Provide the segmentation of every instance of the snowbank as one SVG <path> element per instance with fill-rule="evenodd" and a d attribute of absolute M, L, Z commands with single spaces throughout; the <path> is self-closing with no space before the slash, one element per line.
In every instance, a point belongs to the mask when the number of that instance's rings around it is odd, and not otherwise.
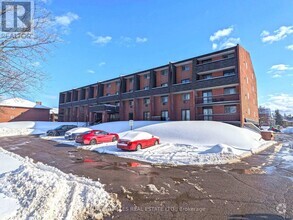
<path fill-rule="evenodd" d="M 66 174 L 55 168 L 39 163 L 33 163 L 31 159 L 21 157 L 0 148 L 0 154 L 1 164 L 6 164 L 4 169 L 1 165 L 0 176 L 0 213 L 1 219 L 9 218 L 16 219 L 42 219 L 46 216 L 46 219 L 101 219 L 103 215 L 109 215 L 116 210 L 120 210 L 121 204 L 113 194 L 112 196 L 105 191 L 102 184 L 88 179 L 75 176 L 71 174 Z"/>
<path fill-rule="evenodd" d="M 129 152 L 118 149 L 114 143 L 107 143 L 91 146 L 80 146 L 80 148 L 95 151 L 102 153 L 112 154 L 118 156 L 158 164 L 187 165 L 219 164 L 228 163 L 258 151 L 259 150 L 272 145 L 275 142 L 267 142 L 261 139 L 261 135 L 250 130 L 233 126 L 225 123 L 209 121 L 178 121 L 176 122 L 158 123 L 151 125 L 140 127 L 134 131 L 138 131 L 147 132 L 160 138 L 162 144 L 134 152 Z M 118 134 L 122 139 L 125 132 Z"/>
<path fill-rule="evenodd" d="M 282 133 L 292 134 L 293 132 L 293 127 L 288 127 L 281 130 Z"/>
<path fill-rule="evenodd" d="M 151 125 L 147 126 L 137 129 L 139 131 L 144 131 L 159 137 L 162 143 L 169 143 L 190 145 L 205 146 L 211 146 L 219 144 L 225 144 L 237 149 L 246 150 L 257 147 L 261 144 L 261 135 L 259 134 L 244 128 L 240 128 L 229 124 L 219 122 L 209 121 L 178 121 L 176 122 L 167 122 L 169 123 Z"/>
<path fill-rule="evenodd" d="M 112 122 L 102 123 L 97 125 L 91 126 L 92 129 L 97 130 L 102 130 L 110 132 L 119 133 L 127 131 L 131 130 L 130 129 L 129 122 L 127 121 L 118 121 L 116 122 Z M 134 121 L 134 124 L 133 129 L 135 129 L 146 126 L 156 124 L 161 124 L 166 123 L 163 121 Z"/>
<path fill-rule="evenodd" d="M 85 124 L 84 123 L 70 122 L 51 122 L 31 121 L 23 121 L 19 122 L 12 122 L 0 123 L 0 137 L 3 136 L 10 136 L 23 135 L 36 134 L 40 134 L 45 133 L 48 129 L 53 129 L 61 125 L 67 124 L 71 125 L 77 125 L 81 126 Z"/>

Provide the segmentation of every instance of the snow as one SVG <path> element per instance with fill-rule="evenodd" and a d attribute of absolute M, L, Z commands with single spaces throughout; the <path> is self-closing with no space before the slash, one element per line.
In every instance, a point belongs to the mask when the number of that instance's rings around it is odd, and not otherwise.
<path fill-rule="evenodd" d="M 102 130 L 114 133 L 119 133 L 127 131 L 131 130 L 130 129 L 129 122 L 127 121 L 119 121 L 115 122 L 111 122 L 103 123 L 96 125 L 90 127 L 94 130 Z M 135 129 L 146 126 L 156 124 L 160 124 L 165 123 L 162 121 L 134 121 L 134 124 L 133 129 Z"/>
<path fill-rule="evenodd" d="M 293 132 L 293 127 L 288 127 L 281 130 L 282 133 L 292 134 Z"/>
<path fill-rule="evenodd" d="M 8 99 L 0 101 L 0 106 L 18 107 L 29 108 L 47 109 L 51 109 L 50 108 L 43 105 L 36 104 L 35 102 L 31 102 L 31 101 L 20 98 L 11 98 L 9 99 Z"/>
<path fill-rule="evenodd" d="M 53 122 L 33 121 L 21 121 L 19 122 L 10 122 L 0 123 L 0 137 L 3 136 L 13 136 L 20 135 L 39 134 L 46 133 L 47 130 L 53 129 L 61 125 L 77 125 L 81 126 L 85 124 L 84 123 L 76 122 Z"/>
<path fill-rule="evenodd" d="M 134 121 L 134 131 L 130 131 L 130 127 L 128 121 L 113 122 L 104 123 L 90 127 L 92 129 L 101 130 L 118 133 L 121 139 L 127 138 L 131 139 L 138 134 L 143 136 L 138 138 L 150 137 L 153 135 L 160 138 L 160 145 L 155 146 L 136 152 L 129 152 L 118 149 L 115 142 L 106 143 L 95 145 L 90 145 L 82 146 L 74 141 L 65 140 L 64 137 L 52 137 L 42 136 L 42 138 L 84 149 L 103 153 L 112 154 L 121 157 L 144 161 L 155 164 L 162 164 L 183 165 L 192 164 L 196 165 L 209 164 L 221 164 L 230 162 L 240 158 L 245 155 L 252 154 L 265 147 L 273 144 L 275 142 L 267 142 L 262 139 L 260 134 L 245 128 L 241 128 L 224 123 L 211 121 L 182 121 L 170 122 L 148 121 Z M 36 123 L 32 127 L 37 130 L 47 130 L 52 126 L 57 127 L 58 123 Z"/>
<path fill-rule="evenodd" d="M 70 135 L 71 134 L 83 133 L 89 131 L 93 130 L 91 128 L 83 127 L 76 127 L 78 128 L 74 128 L 66 132 L 66 134 Z"/>
<path fill-rule="evenodd" d="M 142 140 L 152 139 L 150 138 L 154 137 L 150 134 L 146 132 L 130 131 L 125 133 L 121 136 L 120 135 L 120 139 L 131 141 Z"/>
<path fill-rule="evenodd" d="M 121 205 L 115 195 L 111 195 L 104 190 L 103 185 L 99 182 L 85 178 L 75 176 L 71 174 L 66 174 L 55 168 L 39 163 L 34 163 L 30 158 L 23 158 L 0 148 L 1 165 L 4 157 L 5 170 L 1 166 L 0 176 L 0 213 L 1 219 L 43 219 L 45 215 L 47 219 L 101 219 L 103 216 L 108 215 L 115 210 L 120 211 Z"/>

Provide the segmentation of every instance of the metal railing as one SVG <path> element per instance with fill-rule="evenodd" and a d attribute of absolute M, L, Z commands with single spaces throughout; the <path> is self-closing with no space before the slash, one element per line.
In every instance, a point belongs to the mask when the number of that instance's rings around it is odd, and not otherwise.
<path fill-rule="evenodd" d="M 210 104 L 218 102 L 233 101 L 238 101 L 239 99 L 239 94 L 230 94 L 224 95 L 225 94 L 221 95 L 213 96 L 201 97 L 197 97 L 196 100 L 196 104 Z"/>
<path fill-rule="evenodd" d="M 220 121 L 240 121 L 240 114 L 238 113 L 234 113 L 228 114 L 230 113 L 226 113 L 224 114 L 211 114 L 207 115 L 203 114 L 197 115 L 196 118 L 198 120 L 203 120 Z"/>

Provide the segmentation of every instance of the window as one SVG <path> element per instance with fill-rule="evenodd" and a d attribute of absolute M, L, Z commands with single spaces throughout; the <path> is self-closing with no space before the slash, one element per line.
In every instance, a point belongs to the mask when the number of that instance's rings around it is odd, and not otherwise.
<path fill-rule="evenodd" d="M 130 78 L 129 81 L 131 83 L 133 83 L 133 78 Z"/>
<path fill-rule="evenodd" d="M 165 69 L 161 71 L 161 75 L 163 76 L 167 76 L 168 74 L 168 69 Z"/>
<path fill-rule="evenodd" d="M 212 61 L 211 57 L 210 59 L 208 59 L 202 60 L 202 64 L 207 63 Z"/>
<path fill-rule="evenodd" d="M 162 82 L 161 87 L 167 87 L 169 85 L 167 83 L 163 83 Z"/>
<path fill-rule="evenodd" d="M 190 83 L 190 79 L 185 79 L 181 80 L 182 85 L 183 84 L 188 83 Z"/>
<path fill-rule="evenodd" d="M 149 74 L 145 74 L 144 77 L 144 79 L 149 79 L 150 77 L 150 75 Z"/>
<path fill-rule="evenodd" d="M 181 113 L 181 119 L 186 121 L 190 120 L 190 110 L 182 110 Z"/>
<path fill-rule="evenodd" d="M 149 90 L 149 86 L 145 86 L 144 89 L 145 90 Z"/>
<path fill-rule="evenodd" d="M 168 113 L 168 111 L 162 111 L 161 114 L 161 120 L 165 121 L 169 120 Z"/>
<path fill-rule="evenodd" d="M 204 115 L 203 119 L 206 120 L 212 120 L 213 118 L 212 114 L 213 116 L 213 109 L 211 108 L 203 108 L 203 117 Z"/>
<path fill-rule="evenodd" d="M 236 94 L 236 87 L 231 87 L 227 88 L 224 88 L 224 93 L 225 95 Z"/>
<path fill-rule="evenodd" d="M 119 91 L 115 91 L 117 92 L 114 94 L 118 95 L 119 93 Z"/>
<path fill-rule="evenodd" d="M 204 91 L 202 92 L 203 102 L 205 104 L 212 103 L 212 91 L 210 90 L 208 91 Z"/>
<path fill-rule="evenodd" d="M 150 104 L 150 98 L 144 98 L 144 104 L 147 104 L 145 105 Z"/>
<path fill-rule="evenodd" d="M 116 107 L 117 106 L 120 106 L 120 102 L 115 102 Z"/>
<path fill-rule="evenodd" d="M 129 89 L 128 93 L 129 92 L 133 92 L 133 89 Z"/>
<path fill-rule="evenodd" d="M 235 56 L 234 53 L 229 53 L 231 54 L 226 54 L 221 57 L 224 59 L 231 58 Z"/>
<path fill-rule="evenodd" d="M 164 104 L 168 102 L 168 96 L 162 96 L 161 98 L 161 102 Z"/>
<path fill-rule="evenodd" d="M 223 76 L 228 76 L 235 75 L 235 70 L 233 69 L 229 69 L 231 70 L 226 70 L 223 72 Z"/>
<path fill-rule="evenodd" d="M 110 96 L 112 94 L 108 93 L 107 92 L 106 96 Z"/>
<path fill-rule="evenodd" d="M 187 94 L 183 94 L 182 97 L 183 101 L 191 100 L 190 99 L 190 93 L 185 93 Z"/>
<path fill-rule="evenodd" d="M 231 106 L 225 106 L 224 109 L 225 113 L 229 114 L 233 114 L 237 112 L 237 109 L 235 105 Z"/>
<path fill-rule="evenodd" d="M 116 86 L 120 86 L 120 82 L 118 80 L 116 83 Z"/>
<path fill-rule="evenodd" d="M 133 106 L 134 102 L 133 100 L 129 100 L 129 105 L 132 106 Z"/>
<path fill-rule="evenodd" d="M 106 87 L 107 88 L 111 88 L 111 84 L 107 84 Z"/>
<path fill-rule="evenodd" d="M 211 79 L 212 78 L 212 74 L 204 74 L 206 75 L 202 75 L 202 79 Z"/>
<path fill-rule="evenodd" d="M 144 112 L 143 113 L 143 120 L 150 120 L 150 112 L 148 111 Z"/>
<path fill-rule="evenodd" d="M 183 65 L 182 67 L 182 71 L 186 71 L 190 70 L 190 66 L 188 65 Z"/>

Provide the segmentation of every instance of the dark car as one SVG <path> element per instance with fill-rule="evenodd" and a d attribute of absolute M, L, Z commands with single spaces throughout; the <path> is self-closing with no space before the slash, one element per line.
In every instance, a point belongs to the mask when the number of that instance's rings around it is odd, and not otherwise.
<path fill-rule="evenodd" d="M 50 130 L 48 130 L 46 134 L 48 135 L 46 136 L 61 136 L 65 135 L 65 134 L 67 131 L 77 127 L 76 125 L 60 125 L 62 126 L 58 126 L 57 128 Z"/>

